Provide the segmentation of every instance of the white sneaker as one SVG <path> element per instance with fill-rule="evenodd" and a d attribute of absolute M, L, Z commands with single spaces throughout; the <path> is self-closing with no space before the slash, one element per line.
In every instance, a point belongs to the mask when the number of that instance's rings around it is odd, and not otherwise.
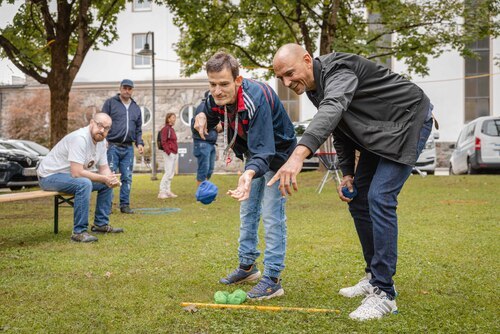
<path fill-rule="evenodd" d="M 364 298 L 360 306 L 354 311 L 349 314 L 350 318 L 355 320 L 362 321 L 374 319 L 381 319 L 384 315 L 393 314 L 397 314 L 398 312 L 395 300 L 391 300 L 388 295 L 377 287 L 374 287 L 371 294 Z"/>
<path fill-rule="evenodd" d="M 371 273 L 366 273 L 366 274 L 356 285 L 349 287 L 343 288 L 339 290 L 339 294 L 345 297 L 351 298 L 363 295 L 367 295 L 370 294 L 372 286 L 369 282 L 371 278 Z"/>
<path fill-rule="evenodd" d="M 161 199 L 165 199 L 170 198 L 169 194 L 167 193 L 161 192 L 158 194 L 158 198 Z"/>

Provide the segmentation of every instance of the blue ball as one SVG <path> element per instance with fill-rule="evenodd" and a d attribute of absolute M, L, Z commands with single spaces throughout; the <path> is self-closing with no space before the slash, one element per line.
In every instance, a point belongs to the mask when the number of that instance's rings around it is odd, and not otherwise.
<path fill-rule="evenodd" d="M 350 199 L 354 198 L 357 194 L 357 190 L 355 186 L 353 184 L 353 190 L 351 193 L 349 190 L 346 186 L 342 188 L 342 193 L 345 197 Z"/>
<path fill-rule="evenodd" d="M 217 196 L 218 190 L 217 186 L 209 181 L 203 181 L 199 186 L 197 190 L 195 195 L 197 200 L 206 205 L 207 205 L 213 202 Z"/>

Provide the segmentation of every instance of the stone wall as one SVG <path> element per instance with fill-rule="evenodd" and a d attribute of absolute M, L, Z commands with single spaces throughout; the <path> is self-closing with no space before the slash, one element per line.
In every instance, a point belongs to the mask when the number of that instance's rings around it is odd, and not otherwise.
<path fill-rule="evenodd" d="M 437 142 L 435 143 L 436 151 L 436 167 L 439 168 L 449 168 L 449 163 L 451 155 L 454 149 L 450 147 L 456 143 L 454 142 Z"/>

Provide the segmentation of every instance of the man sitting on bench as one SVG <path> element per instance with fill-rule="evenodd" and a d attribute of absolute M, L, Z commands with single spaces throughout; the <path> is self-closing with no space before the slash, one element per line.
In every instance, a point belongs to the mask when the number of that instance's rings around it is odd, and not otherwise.
<path fill-rule="evenodd" d="M 71 240 L 78 242 L 93 242 L 99 239 L 87 233 L 90 200 L 92 191 L 98 191 L 95 211 L 94 224 L 91 229 L 92 232 L 103 233 L 118 233 L 123 232 L 122 228 L 115 228 L 109 225 L 109 215 L 112 203 L 112 188 L 120 185 L 118 175 L 113 174 L 108 165 L 106 152 L 107 148 L 105 139 L 112 123 L 111 117 L 104 113 L 97 113 L 90 122 L 88 126 L 77 130 L 65 136 L 49 153 L 41 162 L 38 168 L 39 183 L 42 189 L 48 191 L 56 191 L 74 195 L 74 225 Z"/>

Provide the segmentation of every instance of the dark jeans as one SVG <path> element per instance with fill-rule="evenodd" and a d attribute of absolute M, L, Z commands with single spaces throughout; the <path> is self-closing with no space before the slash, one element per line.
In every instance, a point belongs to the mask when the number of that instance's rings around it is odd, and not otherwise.
<path fill-rule="evenodd" d="M 117 146 L 110 143 L 108 148 L 107 155 L 108 163 L 111 170 L 116 173 L 121 173 L 121 177 L 120 180 L 122 184 L 120 188 L 120 207 L 129 206 L 130 204 L 130 194 L 132 181 L 132 177 L 134 156 L 134 150 L 132 145 L 128 146 Z"/>
<path fill-rule="evenodd" d="M 412 170 L 412 166 L 405 165 L 382 158 L 370 152 L 362 150 L 354 177 L 354 184 L 358 191 L 358 195 L 349 203 L 349 209 L 354 221 L 361 244 L 366 265 L 365 272 L 371 272 L 372 276 L 370 283 L 391 295 L 395 296 L 393 276 L 396 272 L 398 227 L 396 210 L 398 202 L 397 197 Z M 432 129 L 432 118 L 424 123 L 421 131 L 416 154 L 419 155 L 423 148 Z"/>

